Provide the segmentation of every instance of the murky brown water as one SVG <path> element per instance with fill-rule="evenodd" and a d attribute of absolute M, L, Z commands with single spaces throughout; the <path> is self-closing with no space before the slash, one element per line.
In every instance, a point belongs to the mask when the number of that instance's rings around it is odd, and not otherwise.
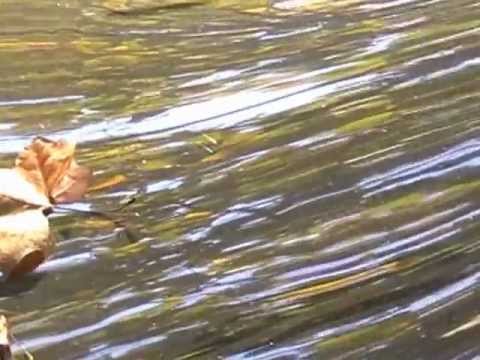
<path fill-rule="evenodd" d="M 34 134 L 77 140 L 80 161 L 95 169 L 98 182 L 123 175 L 126 179 L 105 189 L 91 192 L 82 207 L 110 209 L 127 195 L 139 192 L 138 201 L 124 211 L 138 242 L 131 243 L 125 232 L 101 218 L 59 213 L 50 219 L 58 240 L 57 254 L 34 274 L 14 284 L 2 284 L 0 307 L 13 323 L 18 355 L 26 348 L 38 359 L 185 359 L 189 358 L 264 359 L 469 359 L 480 354 L 480 139 L 480 2 L 475 0 L 441 1 L 300 1 L 211 1 L 203 6 L 173 6 L 160 10 L 160 1 L 6 1 L 0 4 L 0 166 L 6 166 Z"/>

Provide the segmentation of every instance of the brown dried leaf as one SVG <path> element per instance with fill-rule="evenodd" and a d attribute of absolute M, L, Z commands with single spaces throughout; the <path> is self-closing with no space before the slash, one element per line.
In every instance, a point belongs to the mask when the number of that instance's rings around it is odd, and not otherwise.
<path fill-rule="evenodd" d="M 86 191 L 91 178 L 91 173 L 89 169 L 78 165 L 74 159 L 75 145 L 62 140 L 58 141 L 54 141 L 39 137 L 37 137 L 32 142 L 24 151 L 20 153 L 15 162 L 15 170 L 19 172 L 22 176 L 36 188 L 38 192 L 46 195 L 52 203 L 58 203 L 75 201 L 80 199 Z"/>
<path fill-rule="evenodd" d="M 54 246 L 54 239 L 50 236 L 48 220 L 45 215 L 45 210 L 49 209 L 55 203 L 74 201 L 79 199 L 86 192 L 91 175 L 90 170 L 77 164 L 74 159 L 75 145 L 64 141 L 53 141 L 39 137 L 34 139 L 31 144 L 22 151 L 17 158 L 13 169 L 0 169 L 0 271 L 9 278 L 25 274 L 32 271 L 47 258 Z"/>
<path fill-rule="evenodd" d="M 43 193 L 38 191 L 34 185 L 22 176 L 19 172 L 14 169 L 0 169 L 0 215 L 1 215 L 15 211 L 20 210 L 26 206 L 37 207 L 49 207 L 50 203 L 48 197 Z"/>
<path fill-rule="evenodd" d="M 48 220 L 43 213 L 42 210 L 37 208 L 11 214 L 0 216 L 0 270 L 9 277 L 14 277 L 22 275 L 32 271 L 46 259 L 52 251 L 55 243 L 53 237 L 50 233 Z"/>

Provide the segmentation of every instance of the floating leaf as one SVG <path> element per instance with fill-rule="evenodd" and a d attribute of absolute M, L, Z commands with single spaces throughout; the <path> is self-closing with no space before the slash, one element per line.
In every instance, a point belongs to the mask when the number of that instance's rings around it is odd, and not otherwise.
<path fill-rule="evenodd" d="M 45 193 L 41 192 L 19 172 L 14 169 L 0 169 L 0 204 L 3 212 L 5 208 L 11 209 L 13 211 L 21 204 L 26 204 L 37 207 L 50 207 L 51 205 L 49 200 Z"/>
<path fill-rule="evenodd" d="M 46 259 L 52 251 L 54 246 L 54 240 L 50 233 L 48 220 L 40 209 L 32 209 L 20 212 L 16 212 L 12 214 L 0 216 L 0 269 L 10 277 L 14 277 L 22 275 L 32 271 Z"/>
<path fill-rule="evenodd" d="M 54 240 L 50 233 L 48 220 L 45 214 L 52 204 L 77 200 L 86 192 L 91 175 L 90 170 L 77 164 L 73 158 L 75 145 L 64 141 L 53 141 L 42 138 L 35 138 L 30 145 L 17 156 L 14 169 L 0 169 L 0 270 L 9 277 L 19 276 L 32 271 L 48 257 L 54 246 Z"/>
<path fill-rule="evenodd" d="M 75 201 L 81 198 L 86 191 L 91 177 L 91 173 L 89 169 L 78 165 L 73 158 L 76 145 L 65 141 L 53 141 L 43 138 L 38 137 L 22 152 L 18 156 L 15 169 L 41 193 L 47 195 L 50 200 L 54 203 L 58 203 Z"/>

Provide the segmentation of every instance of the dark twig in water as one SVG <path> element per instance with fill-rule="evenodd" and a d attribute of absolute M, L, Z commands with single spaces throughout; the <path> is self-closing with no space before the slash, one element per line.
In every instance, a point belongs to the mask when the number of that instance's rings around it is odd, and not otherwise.
<path fill-rule="evenodd" d="M 119 216 L 118 212 L 123 210 L 130 205 L 136 201 L 136 196 L 128 196 L 120 201 L 120 205 L 113 209 L 105 211 L 99 210 L 88 210 L 80 209 L 72 207 L 55 205 L 52 210 L 47 209 L 46 215 L 47 215 L 58 210 L 77 213 L 82 214 L 86 216 L 93 216 L 106 219 L 113 223 L 117 227 L 122 228 L 130 243 L 138 242 L 138 238 L 131 228 L 127 222 L 127 220 Z"/>

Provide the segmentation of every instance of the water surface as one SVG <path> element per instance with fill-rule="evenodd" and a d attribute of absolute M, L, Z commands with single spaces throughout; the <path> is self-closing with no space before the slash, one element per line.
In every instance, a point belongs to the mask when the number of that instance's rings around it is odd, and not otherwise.
<path fill-rule="evenodd" d="M 133 242 L 125 231 L 104 219 L 71 213 L 54 215 L 50 220 L 58 242 L 56 254 L 35 273 L 15 285 L 3 285 L 0 306 L 12 322 L 19 355 L 24 347 L 38 359 L 187 359 L 191 358 L 262 359 L 381 359 L 410 358 L 469 359 L 479 354 L 480 310 L 480 213 L 478 169 L 480 162 L 480 4 L 477 0 L 441 1 L 238 1 L 174 2 L 165 8 L 155 1 L 52 1 L 22 2 L 6 0 L 0 7 L 0 165 L 9 167 L 15 155 L 36 135 L 77 141 L 79 161 L 95 169 L 96 183 L 111 181 L 112 185 L 90 192 L 83 207 L 109 210 L 127 196 L 138 192 L 138 200 L 123 211 L 137 242 Z"/>

